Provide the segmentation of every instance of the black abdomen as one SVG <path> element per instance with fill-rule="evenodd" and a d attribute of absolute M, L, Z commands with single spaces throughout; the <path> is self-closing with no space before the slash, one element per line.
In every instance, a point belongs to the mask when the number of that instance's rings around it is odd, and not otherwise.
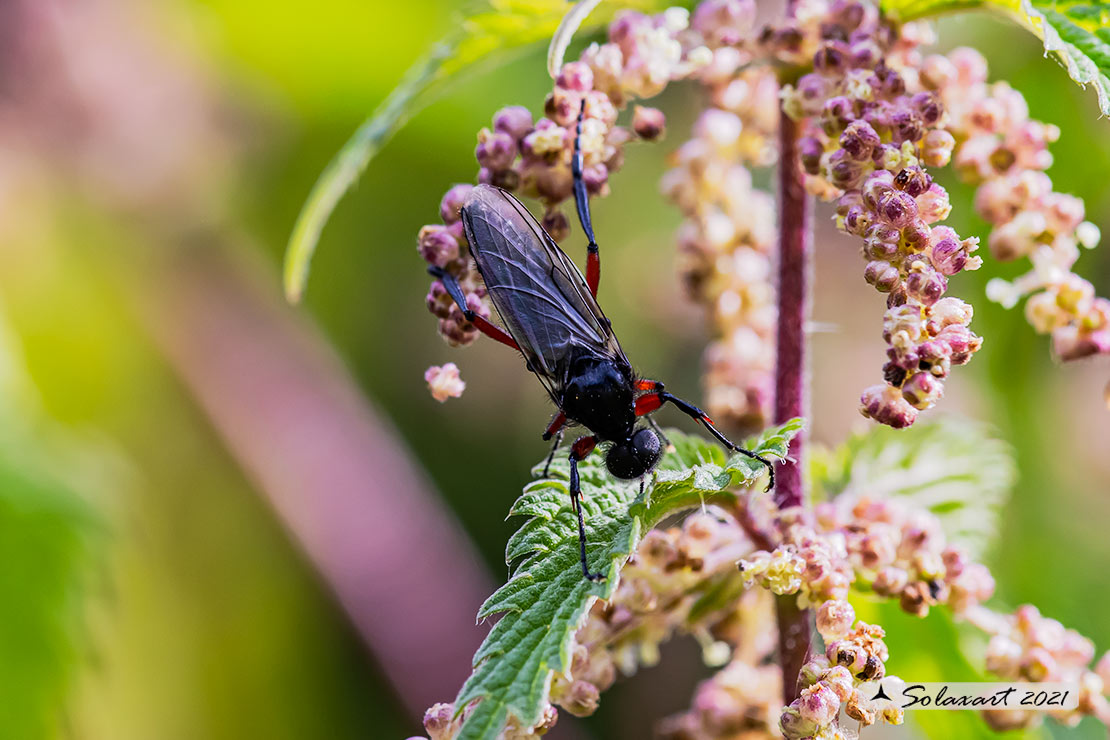
<path fill-rule="evenodd" d="M 567 382 L 563 390 L 561 406 L 570 419 L 588 428 L 602 440 L 611 441 L 622 441 L 630 436 L 635 425 L 634 402 L 631 373 L 611 359 L 581 358 L 572 365 Z"/>

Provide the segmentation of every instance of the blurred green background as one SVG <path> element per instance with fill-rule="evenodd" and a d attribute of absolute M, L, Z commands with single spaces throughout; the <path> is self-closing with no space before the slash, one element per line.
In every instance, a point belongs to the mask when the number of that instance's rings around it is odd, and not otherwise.
<path fill-rule="evenodd" d="M 227 0 L 142 4 L 128 0 L 21 0 L 0 9 L 0 256 L 0 391 L 0 595 L 0 738 L 389 738 L 420 733 L 419 718 L 400 666 L 366 647 L 396 616 L 381 601 L 351 595 L 318 575 L 319 557 L 343 574 L 343 562 L 327 559 L 323 524 L 296 518 L 330 495 L 327 487 L 288 497 L 303 471 L 279 448 L 266 455 L 275 417 L 311 440 L 346 439 L 324 416 L 302 415 L 313 377 L 354 385 L 373 405 L 339 394 L 334 403 L 397 433 L 384 461 L 413 458 L 417 474 L 375 479 L 358 514 L 388 529 L 412 490 L 439 496 L 472 543 L 485 565 L 454 610 L 472 615 L 482 587 L 504 577 L 505 511 L 546 446 L 538 439 L 549 410 L 537 384 L 491 342 L 456 351 L 439 341 L 422 301 L 428 282 L 413 243 L 420 225 L 437 220 L 439 198 L 451 183 L 473 181 L 475 134 L 504 103 L 539 108 L 549 84 L 540 47 L 511 65 L 464 77 L 406 127 L 379 156 L 325 230 L 303 307 L 281 306 L 279 272 L 284 245 L 308 189 L 324 165 L 419 55 L 453 26 L 455 3 L 445 1 L 281 3 Z M 976 304 L 975 330 L 987 339 L 975 362 L 955 373 L 941 409 L 989 421 L 1015 449 L 1021 476 L 991 560 L 1002 603 L 1031 602 L 1110 649 L 1109 522 L 1110 416 L 1102 395 L 1110 370 L 1104 362 L 1058 368 L 1020 315 L 986 303 L 982 288 L 997 266 L 955 280 L 951 292 Z M 698 312 L 684 303 L 672 267 L 677 211 L 660 207 L 655 183 L 698 108 L 694 90 L 674 89 L 659 101 L 669 118 L 669 138 L 662 145 L 635 147 L 593 215 L 606 258 L 605 306 L 639 368 L 696 398 L 703 333 Z M 1085 198 L 1090 218 L 1110 234 L 1110 123 L 1098 119 L 1093 93 L 1078 90 L 1023 30 L 992 18 L 963 16 L 940 23 L 942 45 L 973 44 L 1027 97 L 1034 115 L 1061 125 L 1052 175 L 1059 188 Z M 832 445 L 863 424 L 855 409 L 859 390 L 879 377 L 881 299 L 864 285 L 856 245 L 833 233 L 821 210 L 815 320 L 838 326 L 814 341 L 814 435 Z M 606 695 L 600 715 L 576 727 L 576 737 L 643 737 L 650 726 L 639 707 L 648 695 L 661 712 L 684 707 L 697 674 L 693 649 L 668 648 L 662 666 Z M 452 577 L 406 581 L 407 565 L 446 540 L 418 527 L 398 532 L 385 565 L 419 596 L 414 611 L 435 618 Z M 456 361 L 470 386 L 462 398 L 440 406 L 430 398 L 421 377 L 425 366 Z M 959 233 L 986 236 L 965 188 L 948 179 Z M 1110 247 L 1085 254 L 1078 270 L 1110 294 Z M 442 672 L 409 670 L 412 685 L 454 686 L 466 665 L 455 656 Z M 484 632 L 467 617 L 443 632 L 467 656 Z M 322 359 L 303 375 L 279 373 L 297 353 Z M 236 337 L 257 343 L 255 361 L 236 365 Z M 286 382 L 251 386 L 260 367 Z M 1101 736 L 1095 726 L 1062 735 Z M 232 309 L 253 320 L 224 321 Z"/>

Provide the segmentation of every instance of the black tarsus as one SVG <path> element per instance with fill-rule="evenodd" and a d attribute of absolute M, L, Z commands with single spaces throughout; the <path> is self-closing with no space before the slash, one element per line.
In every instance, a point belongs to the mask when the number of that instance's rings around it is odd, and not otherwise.
<path fill-rule="evenodd" d="M 469 309 L 464 295 L 455 277 L 442 268 L 431 264 L 427 269 L 427 272 L 441 281 L 448 293 L 464 314 L 468 321 L 472 320 L 474 312 Z"/>
<path fill-rule="evenodd" d="M 775 473 L 773 463 L 759 454 L 746 449 L 735 444 L 720 432 L 701 409 L 667 392 L 660 391 L 659 395 L 662 403 L 670 403 L 678 409 L 703 425 L 714 437 L 729 449 L 761 462 L 768 468 L 769 480 L 766 490 L 773 490 Z"/>
<path fill-rule="evenodd" d="M 598 573 L 591 573 L 588 568 L 586 548 L 586 539 L 580 497 L 581 493 L 578 468 L 579 459 L 573 447 L 569 457 L 570 463 L 570 494 L 572 501 L 572 505 L 577 517 L 580 551 L 580 561 L 584 577 L 591 581 L 599 581 L 605 578 L 604 574 Z"/>
<path fill-rule="evenodd" d="M 562 442 L 564 431 L 561 427 L 553 436 L 555 440 L 547 458 L 543 472 L 542 477 L 548 477 L 549 469 L 554 457 L 555 453 Z"/>
<path fill-rule="evenodd" d="M 583 178 L 584 161 L 580 142 L 586 102 L 585 98 L 583 98 L 577 119 L 572 162 L 573 187 L 577 214 L 585 235 L 588 241 L 588 251 L 593 254 L 597 254 L 599 249 L 595 239 L 589 207 L 588 193 Z"/>

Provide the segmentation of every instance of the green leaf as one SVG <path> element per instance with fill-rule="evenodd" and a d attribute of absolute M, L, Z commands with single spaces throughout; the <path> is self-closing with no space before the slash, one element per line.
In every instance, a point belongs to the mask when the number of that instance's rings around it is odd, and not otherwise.
<path fill-rule="evenodd" d="M 566 13 L 552 37 L 547 56 L 547 69 L 550 76 L 555 79 L 562 67 L 566 51 L 574 35 L 591 12 L 600 4 L 602 0 L 578 0 L 574 5 L 571 10 Z"/>
<path fill-rule="evenodd" d="M 52 422 L 43 412 L 5 317 L 0 313 L 0 470 L 0 591 L 4 596 L 4 608 L 0 610 L 0 679 L 0 736 L 15 738 L 51 738 L 73 733 L 66 716 L 80 670 L 91 656 L 85 614 L 89 593 L 102 573 L 107 542 L 105 524 L 93 503 L 108 497 L 126 470 L 110 449 L 91 439 L 82 438 Z"/>
<path fill-rule="evenodd" d="M 1099 0 L 881 0 L 884 13 L 903 22 L 956 10 L 981 7 L 1005 13 L 1042 40 L 1046 52 L 1062 63 L 1071 78 L 1082 86 L 1094 85 L 1102 115 L 1110 115 L 1110 30 L 1107 23 L 1110 18 L 1110 4 Z"/>
<path fill-rule="evenodd" d="M 1011 450 L 1006 444 L 991 437 L 986 427 L 967 420 L 948 419 L 926 424 L 918 423 L 910 430 L 902 431 L 873 425 L 866 433 L 854 436 L 834 452 L 817 448 L 811 457 L 811 473 L 815 491 L 830 498 L 839 495 L 866 495 L 873 498 L 906 497 L 919 507 L 929 509 L 939 517 L 950 540 L 967 548 L 971 556 L 980 557 L 996 533 L 999 514 L 1016 476 Z"/>
<path fill-rule="evenodd" d="M 307 282 L 311 261 L 322 231 L 339 201 L 353 186 L 375 156 L 410 117 L 438 97 L 462 71 L 471 69 L 478 63 L 502 63 L 536 43 L 551 38 L 568 12 L 566 0 L 484 0 L 473 5 L 471 12 L 460 21 L 458 30 L 438 43 L 408 71 L 398 85 L 350 138 L 323 171 L 312 188 L 298 216 L 286 248 L 283 279 L 287 300 L 299 303 Z M 585 31 L 600 29 L 621 8 L 651 9 L 669 5 L 663 0 L 625 0 L 618 3 L 610 3 L 587 19 L 579 19 Z"/>
<path fill-rule="evenodd" d="M 563 459 L 553 464 L 549 477 L 529 483 L 509 514 L 529 517 L 507 544 L 506 559 L 513 566 L 510 579 L 481 606 L 479 619 L 501 615 L 475 655 L 473 672 L 454 702 L 457 711 L 477 701 L 457 737 L 469 740 L 495 738 L 512 715 L 525 727 L 538 723 L 553 674 L 567 669 L 574 635 L 597 598 L 608 599 L 618 586 L 621 569 L 645 532 L 670 514 L 734 496 L 738 487 L 756 480 L 764 471 L 763 465 L 737 453 L 727 460 L 721 447 L 676 431 L 667 431 L 677 450 L 665 456 L 642 497 L 637 483 L 616 481 L 607 473 L 601 453 L 592 455 L 579 465 L 590 569 L 608 576 L 602 583 L 584 580 L 579 564 L 577 526 L 568 495 L 569 464 Z M 765 457 L 784 458 L 791 438 L 803 427 L 798 419 L 765 433 L 751 449 Z"/>
<path fill-rule="evenodd" d="M 7 669 L 0 679 L 0 688 L 7 699 L 0 707 L 0 724 L 11 737 L 52 737 L 64 725 L 63 711 L 84 653 L 82 616 L 97 525 L 87 503 L 50 472 L 29 466 L 7 439 L 0 446 L 0 587 L 6 595 L 7 607 L 0 615 L 0 654 Z"/>

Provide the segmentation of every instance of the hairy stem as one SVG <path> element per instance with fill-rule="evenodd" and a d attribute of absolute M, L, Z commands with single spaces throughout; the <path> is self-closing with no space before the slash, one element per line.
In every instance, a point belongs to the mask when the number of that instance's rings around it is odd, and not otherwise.
<path fill-rule="evenodd" d="M 779 178 L 779 252 L 778 319 L 775 402 L 775 422 L 806 416 L 806 343 L 805 327 L 809 309 L 809 275 L 812 245 L 812 202 L 805 190 L 798 152 L 799 125 L 784 113 L 780 113 L 779 137 L 780 151 Z M 798 672 L 806 659 L 810 644 L 810 613 L 806 610 L 798 610 L 794 596 L 784 596 L 777 599 L 777 617 L 779 628 L 779 654 L 783 675 L 784 701 L 789 704 L 796 696 Z M 803 505 L 804 501 L 803 478 L 804 429 L 792 441 L 790 459 L 780 464 L 776 476 L 775 503 L 781 508 Z"/>
<path fill-rule="evenodd" d="M 778 323 L 774 422 L 778 423 L 806 415 L 806 366 L 805 325 L 809 310 L 809 268 L 812 246 L 812 201 L 805 191 L 798 153 L 798 124 L 786 115 L 780 115 L 779 231 Z M 776 477 L 775 502 L 780 508 L 802 505 L 804 501 L 802 477 L 803 431 L 792 442 L 790 459 L 779 464 Z"/>

